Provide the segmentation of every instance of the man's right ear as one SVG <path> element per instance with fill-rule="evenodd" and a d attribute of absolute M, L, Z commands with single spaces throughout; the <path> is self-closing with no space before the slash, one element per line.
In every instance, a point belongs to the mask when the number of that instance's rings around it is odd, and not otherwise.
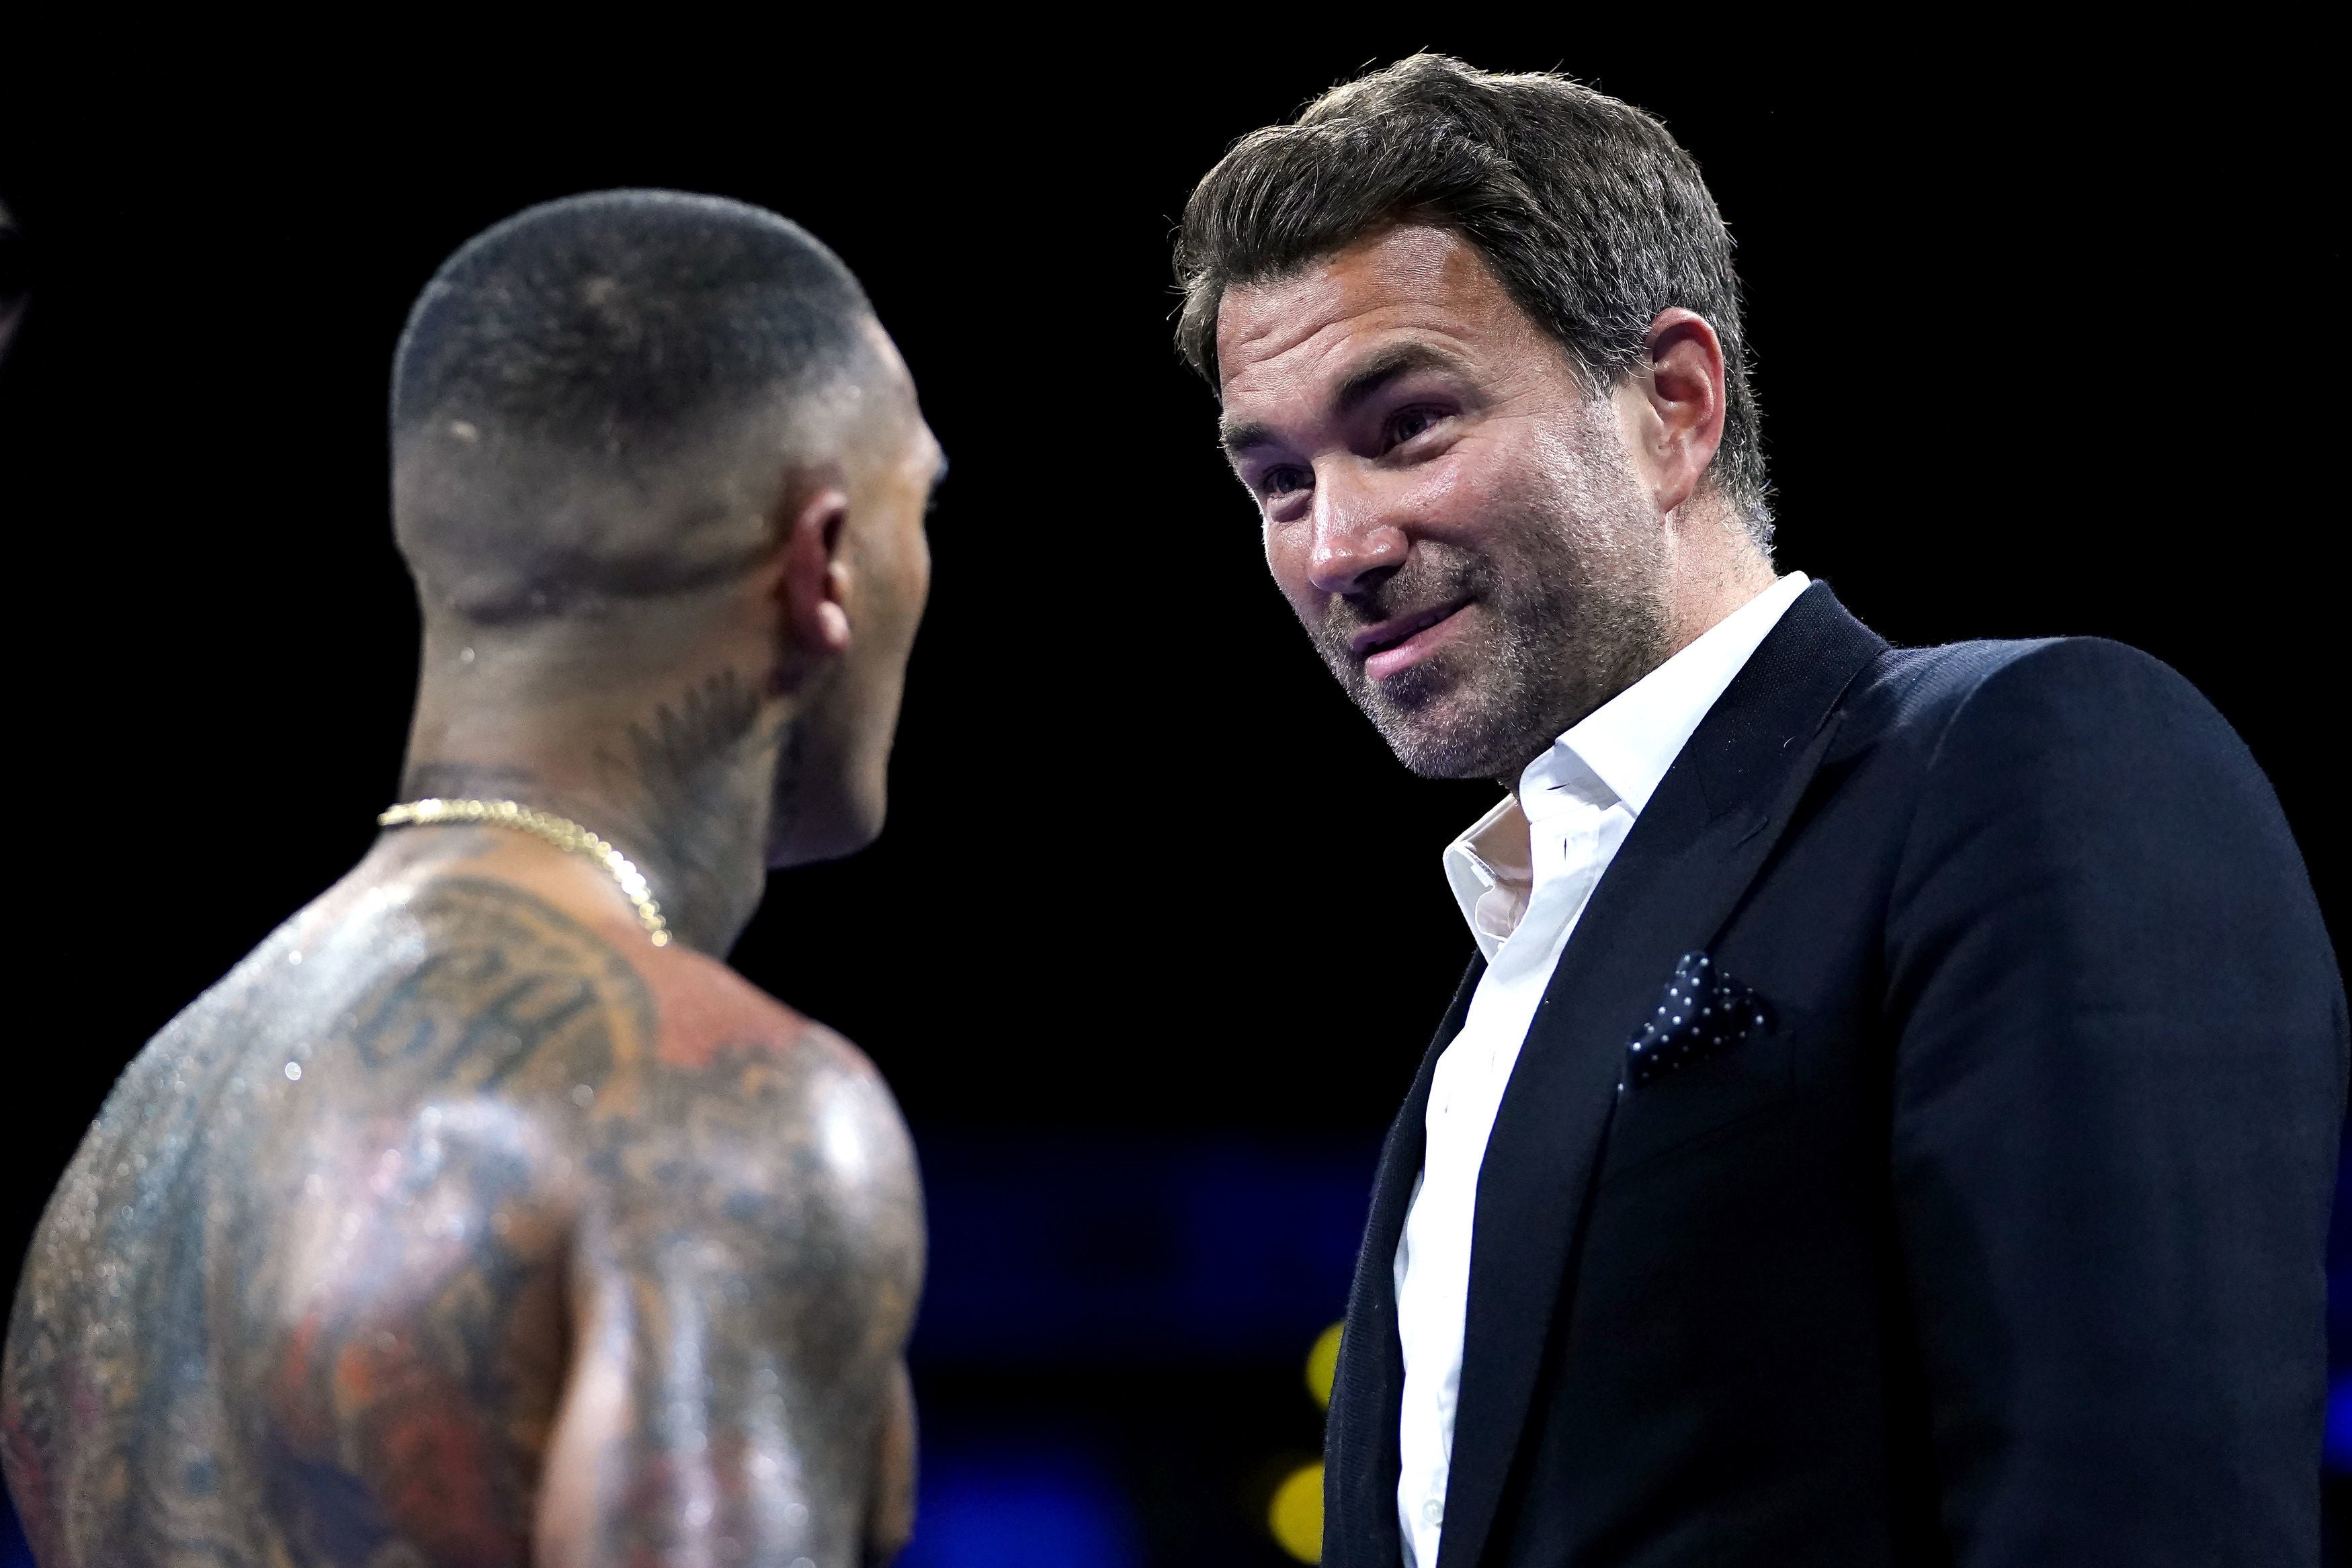
<path fill-rule="evenodd" d="M 786 633 L 802 652 L 822 660 L 845 652 L 852 637 L 846 604 L 848 571 L 841 558 L 848 509 L 848 497 L 840 487 L 829 486 L 813 491 L 800 505 L 788 522 L 780 586 L 789 622 Z"/>

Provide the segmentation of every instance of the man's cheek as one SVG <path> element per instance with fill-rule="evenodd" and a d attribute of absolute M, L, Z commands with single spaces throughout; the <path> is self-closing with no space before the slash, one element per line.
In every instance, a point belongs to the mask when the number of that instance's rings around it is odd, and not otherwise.
<path fill-rule="evenodd" d="M 1427 530 L 1468 543 L 1482 538 L 1493 517 L 1514 510 L 1511 501 L 1523 482 L 1494 450 L 1460 446 L 1418 468 L 1409 506 Z"/>
<path fill-rule="evenodd" d="M 1262 538 L 1264 552 L 1269 570 L 1286 592 L 1290 591 L 1295 574 L 1292 569 L 1299 563 L 1294 558 L 1299 553 L 1290 536 L 1295 530 L 1284 529 L 1268 519 L 1262 518 Z"/>
<path fill-rule="evenodd" d="M 1276 586 L 1304 622 L 1312 626 L 1330 597 L 1317 590 L 1308 579 L 1308 562 L 1305 549 L 1289 545 L 1278 532 L 1268 530 L 1265 553 L 1269 571 Z"/>

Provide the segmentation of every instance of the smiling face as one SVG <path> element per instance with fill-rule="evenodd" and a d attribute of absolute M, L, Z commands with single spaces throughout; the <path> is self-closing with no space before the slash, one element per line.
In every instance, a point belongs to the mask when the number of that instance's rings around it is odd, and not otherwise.
<path fill-rule="evenodd" d="M 1406 766 L 1427 777 L 1492 778 L 1508 783 L 1559 734 L 1664 657 L 1666 547 L 1658 501 L 1628 453 L 1625 398 L 1588 391 L 1561 348 L 1514 303 L 1478 252 L 1449 231 L 1411 225 L 1387 229 L 1297 274 L 1226 293 L 1217 317 L 1224 442 L 1234 469 L 1261 507 L 1269 567 L 1322 657 Z"/>

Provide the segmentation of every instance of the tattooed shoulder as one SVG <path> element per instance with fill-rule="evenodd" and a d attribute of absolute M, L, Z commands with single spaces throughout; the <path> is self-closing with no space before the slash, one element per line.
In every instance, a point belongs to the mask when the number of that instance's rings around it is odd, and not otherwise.
<path fill-rule="evenodd" d="M 155 1039 L 118 1086 L 54 1198 L 28 1261 L 9 1333 L 0 1448 L 44 1564 L 528 1563 L 553 1453 L 574 1455 L 599 1505 L 565 1526 L 626 1554 L 675 1543 L 727 1513 L 705 1494 L 739 1495 L 751 1525 L 847 1544 L 877 1482 L 866 1456 L 920 1275 L 920 1219 L 910 1152 L 887 1090 L 852 1050 L 702 959 L 625 949 L 534 896 L 497 880 L 448 878 L 289 925 Z M 601 1426 L 582 1417 L 593 1366 L 623 1393 Z"/>

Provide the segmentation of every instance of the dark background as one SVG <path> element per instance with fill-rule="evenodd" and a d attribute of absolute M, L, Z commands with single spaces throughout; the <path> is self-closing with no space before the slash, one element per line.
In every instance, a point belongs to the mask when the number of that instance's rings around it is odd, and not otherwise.
<path fill-rule="evenodd" d="M 925 1530 L 910 1564 L 1070 1568 L 1283 1563 L 1263 1524 L 1273 1487 L 1320 1445 L 1299 1362 L 1341 1303 L 1376 1145 L 1468 951 L 1436 854 L 1492 790 L 1411 779 L 1328 683 L 1264 576 L 1252 509 L 1214 451 L 1212 401 L 1170 350 L 1169 231 L 1192 183 L 1234 138 L 1359 68 L 1431 44 L 1492 68 L 1563 68 L 1659 113 L 1698 158 L 1739 241 L 1787 568 L 1808 570 L 1897 642 L 2086 632 L 2131 641 L 2176 664 L 2236 724 L 2277 785 L 2341 944 L 2351 890 L 2337 752 L 2345 703 L 2334 175 L 2324 171 L 2315 41 L 2250 12 L 2221 31 L 2083 35 L 1920 20 L 1900 33 L 1355 26 L 1320 29 L 1167 18 L 1164 37 L 920 33 L 882 40 L 645 34 L 593 54 L 404 35 L 344 38 L 298 65 L 286 40 L 204 38 L 134 67 L 87 47 L 16 50 L 0 101 L 0 195 L 21 224 L 32 302 L 0 382 L 0 517 L 10 552 L 17 801 L 9 847 L 20 998 L 0 1237 L 11 1272 L 51 1184 L 114 1075 L 149 1033 L 362 852 L 394 785 L 414 672 L 416 614 L 389 541 L 383 416 L 391 349 L 410 299 L 453 246 L 522 204 L 589 188 L 654 183 L 740 196 L 805 222 L 857 269 L 911 364 L 954 468 L 934 525 L 937 589 L 912 671 L 885 841 L 852 862 L 778 876 L 735 961 L 759 983 L 860 1041 L 891 1079 L 923 1147 L 935 1229 L 934 1281 L 915 1348 L 926 1420 Z M 2352 1468 L 2340 1382 L 2333 1462 Z"/>

